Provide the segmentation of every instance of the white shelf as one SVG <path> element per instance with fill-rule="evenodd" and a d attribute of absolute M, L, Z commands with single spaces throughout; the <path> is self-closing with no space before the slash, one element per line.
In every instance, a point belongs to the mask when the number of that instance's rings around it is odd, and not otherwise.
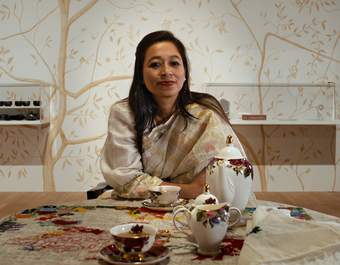
<path fill-rule="evenodd" d="M 332 120 L 328 121 L 324 120 L 248 120 L 234 119 L 230 119 L 230 123 L 233 125 L 340 125 L 340 120 Z"/>
<path fill-rule="evenodd" d="M 3 109 L 33 109 L 42 108 L 39 106 L 35 106 L 31 105 L 33 106 L 0 106 L 0 110 Z"/>
<path fill-rule="evenodd" d="M 7 126 L 11 126 L 16 125 L 20 126 L 21 125 L 42 125 L 50 123 L 47 121 L 35 120 L 31 121 L 27 120 L 17 120 L 5 121 L 1 120 L 0 122 L 0 126 L 6 125 Z"/>

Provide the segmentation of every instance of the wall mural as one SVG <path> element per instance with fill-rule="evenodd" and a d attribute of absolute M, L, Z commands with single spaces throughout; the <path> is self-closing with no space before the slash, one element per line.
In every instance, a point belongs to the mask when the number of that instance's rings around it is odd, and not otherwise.
<path fill-rule="evenodd" d="M 332 101 L 332 95 L 322 88 L 313 94 L 306 88 L 298 88 L 291 98 L 268 89 L 264 84 L 273 83 L 320 83 L 335 82 L 338 90 L 340 64 L 339 29 L 340 1 L 330 0 L 290 1 L 237 0 L 201 0 L 197 1 L 181 0 L 172 1 L 62 0 L 57 1 L 41 0 L 32 1 L 2 0 L 0 4 L 0 83 L 28 83 L 45 87 L 51 109 L 49 126 L 0 126 L 0 190 L 86 190 L 102 180 L 98 162 L 98 157 L 106 136 L 107 118 L 111 104 L 127 95 L 132 74 L 135 48 L 140 39 L 147 33 L 155 30 L 166 29 L 173 31 L 187 46 L 191 63 L 193 89 L 206 91 L 205 82 L 247 83 L 256 84 L 249 93 L 233 101 L 230 92 L 217 90 L 208 91 L 217 97 L 231 100 L 232 107 L 249 101 L 256 113 L 269 113 L 277 118 L 292 113 L 300 119 L 314 114 L 324 117 L 333 113 L 340 119 L 339 104 L 331 108 L 328 103 Z M 340 190 L 338 165 L 340 157 L 336 143 L 338 129 L 333 126 L 300 125 L 296 126 L 242 126 L 234 126 L 250 158 L 256 166 L 255 190 Z M 14 100 L 21 97 L 22 92 L 5 89 L 0 94 L 2 98 Z"/>

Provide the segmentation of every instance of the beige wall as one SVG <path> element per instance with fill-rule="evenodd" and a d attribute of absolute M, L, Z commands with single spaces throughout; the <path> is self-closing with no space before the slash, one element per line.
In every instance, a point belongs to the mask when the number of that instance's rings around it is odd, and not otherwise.
<path fill-rule="evenodd" d="M 13 83 L 20 82 L 49 85 L 51 89 L 51 126 L 0 126 L 0 190 L 86 190 L 103 179 L 98 164 L 98 156 L 106 135 L 108 109 L 113 102 L 127 95 L 132 73 L 135 47 L 141 38 L 150 31 L 165 29 L 173 31 L 187 46 L 192 68 L 192 79 L 195 89 L 203 91 L 202 84 L 206 82 L 267 83 L 319 83 L 331 81 L 339 83 L 340 56 L 339 31 L 340 1 L 331 0 L 297 1 L 245 0 L 229 0 L 119 1 L 115 0 L 85 1 L 56 1 L 52 0 L 28 1 L 3 0 L 0 7 L 0 83 Z M 335 126 L 314 126 L 235 126 L 245 145 L 248 155 L 256 165 L 256 178 L 254 189 L 261 190 L 340 190 L 339 145 L 335 143 L 340 134 Z M 24 92 L 2 89 L 0 93 L 1 98 L 20 98 Z M 294 107 L 294 103 L 287 99 L 285 103 L 287 110 Z M 220 92 L 212 92 L 219 98 Z M 277 102 L 274 97 L 268 101 Z"/>

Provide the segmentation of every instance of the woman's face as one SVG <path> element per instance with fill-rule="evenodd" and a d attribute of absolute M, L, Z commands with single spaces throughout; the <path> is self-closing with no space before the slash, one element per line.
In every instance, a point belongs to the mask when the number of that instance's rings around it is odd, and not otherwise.
<path fill-rule="evenodd" d="M 175 45 L 169 41 L 162 41 L 164 42 L 155 43 L 147 49 L 143 66 L 143 76 L 146 87 L 150 93 L 152 93 L 156 101 L 169 99 L 175 101 L 182 87 L 185 80 L 185 70 L 181 56 Z"/>

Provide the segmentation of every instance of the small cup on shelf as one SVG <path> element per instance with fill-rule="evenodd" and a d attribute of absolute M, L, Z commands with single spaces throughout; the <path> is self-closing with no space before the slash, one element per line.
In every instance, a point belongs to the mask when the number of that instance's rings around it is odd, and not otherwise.
<path fill-rule="evenodd" d="M 15 102 L 15 106 L 21 107 L 22 106 L 30 106 L 30 101 L 22 100 L 16 100 Z"/>
<path fill-rule="evenodd" d="M 8 120 L 8 114 L 0 114 L 0 120 L 4 121 L 2 120 Z"/>
<path fill-rule="evenodd" d="M 0 101 L 0 106 L 3 106 L 8 107 L 12 106 L 12 101 Z"/>
<path fill-rule="evenodd" d="M 40 118 L 38 113 L 28 112 L 30 113 L 25 114 L 25 120 L 29 120 L 33 121 L 34 120 L 39 120 L 39 118 Z"/>
<path fill-rule="evenodd" d="M 33 106 L 40 106 L 41 105 L 41 101 L 39 100 L 34 100 L 33 102 Z"/>
<path fill-rule="evenodd" d="M 9 120 L 16 120 L 17 121 L 24 120 L 25 119 L 25 115 L 23 114 L 15 114 L 13 115 L 9 115 L 9 119 L 10 118 Z"/>

